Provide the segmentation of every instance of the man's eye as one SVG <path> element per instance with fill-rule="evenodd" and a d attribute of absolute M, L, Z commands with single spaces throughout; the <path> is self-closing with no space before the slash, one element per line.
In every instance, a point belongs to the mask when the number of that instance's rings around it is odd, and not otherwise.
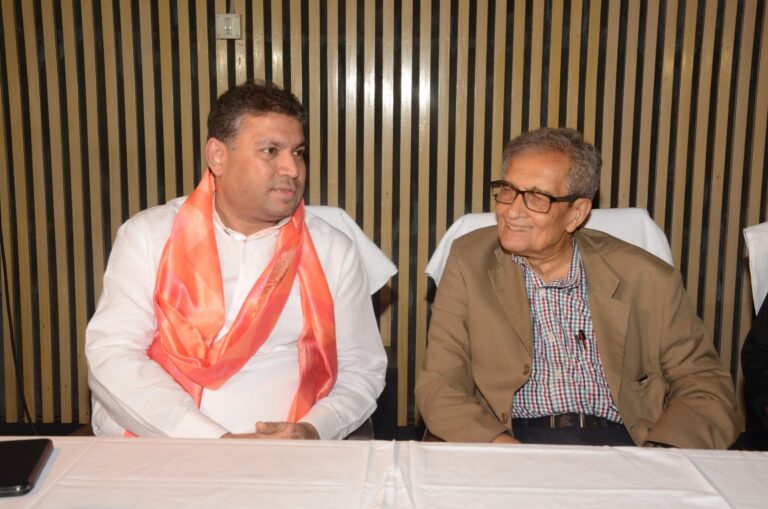
<path fill-rule="evenodd" d="M 501 187 L 501 191 L 507 193 L 512 192 L 513 190 L 513 188 L 509 185 L 502 185 Z"/>
<path fill-rule="evenodd" d="M 305 149 L 299 149 L 295 151 L 294 150 L 294 155 L 301 158 L 304 158 L 305 154 Z"/>
<path fill-rule="evenodd" d="M 262 152 L 269 155 L 275 155 L 277 152 L 277 148 L 275 147 L 266 147 L 262 149 Z"/>
<path fill-rule="evenodd" d="M 528 193 L 529 199 L 538 203 L 545 203 L 549 201 L 548 197 L 545 195 L 538 193 Z"/>

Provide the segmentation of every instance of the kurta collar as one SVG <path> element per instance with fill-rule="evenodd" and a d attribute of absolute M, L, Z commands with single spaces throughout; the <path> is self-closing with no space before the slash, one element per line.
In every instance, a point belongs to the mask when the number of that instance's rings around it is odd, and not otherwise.
<path fill-rule="evenodd" d="M 213 219 L 214 226 L 221 231 L 239 241 L 245 242 L 256 239 L 269 237 L 278 233 L 280 229 L 290 221 L 291 216 L 288 216 L 272 226 L 249 235 L 246 235 L 231 228 L 225 225 L 221 219 L 215 207 L 215 194 L 214 196 Z"/>

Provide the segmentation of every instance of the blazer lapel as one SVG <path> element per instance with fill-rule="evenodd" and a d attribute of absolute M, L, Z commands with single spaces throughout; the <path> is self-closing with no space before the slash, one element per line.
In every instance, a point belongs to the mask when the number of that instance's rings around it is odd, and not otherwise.
<path fill-rule="evenodd" d="M 614 397 L 618 401 L 619 390 L 621 386 L 621 376 L 623 371 L 625 348 L 630 308 L 628 304 L 614 297 L 619 288 L 621 281 L 609 266 L 605 264 L 598 250 L 585 238 L 577 233 L 576 240 L 581 252 L 587 279 L 590 310 L 600 357 L 608 384 Z"/>
<path fill-rule="evenodd" d="M 490 281 L 498 299 L 509 319 L 514 330 L 529 354 L 533 356 L 533 334 L 526 288 L 522 270 L 516 266 L 510 255 L 504 253 L 500 246 L 495 251 L 497 263 L 488 270 Z"/>

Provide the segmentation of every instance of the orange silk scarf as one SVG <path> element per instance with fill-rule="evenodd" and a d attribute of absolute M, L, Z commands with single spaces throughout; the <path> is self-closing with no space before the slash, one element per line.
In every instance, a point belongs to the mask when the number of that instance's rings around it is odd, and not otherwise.
<path fill-rule="evenodd" d="M 242 367 L 265 342 L 281 314 L 298 273 L 304 322 L 298 345 L 300 380 L 287 420 L 294 423 L 306 414 L 316 401 L 328 394 L 336 381 L 337 363 L 333 302 L 322 267 L 304 220 L 305 215 L 303 200 L 290 219 L 280 230 L 274 256 L 250 291 L 230 329 L 219 341 L 215 341 L 225 319 L 222 277 L 213 223 L 214 177 L 209 173 L 182 205 L 175 219 L 158 267 L 154 298 L 157 329 L 147 355 L 162 366 L 191 395 L 199 407 L 203 388 L 217 389 Z"/>

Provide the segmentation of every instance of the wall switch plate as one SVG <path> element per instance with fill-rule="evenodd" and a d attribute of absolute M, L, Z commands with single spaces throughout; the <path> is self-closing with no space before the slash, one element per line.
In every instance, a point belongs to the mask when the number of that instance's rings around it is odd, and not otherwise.
<path fill-rule="evenodd" d="M 216 39 L 240 39 L 241 35 L 241 27 L 240 14 L 216 14 Z"/>

